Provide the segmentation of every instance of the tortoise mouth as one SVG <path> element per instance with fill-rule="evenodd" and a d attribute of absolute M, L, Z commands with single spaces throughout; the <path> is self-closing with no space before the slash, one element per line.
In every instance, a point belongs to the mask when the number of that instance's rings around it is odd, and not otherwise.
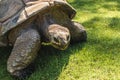
<path fill-rule="evenodd" d="M 55 43 L 50 44 L 57 49 L 62 50 L 68 49 L 67 48 L 69 44 L 70 43 L 65 44 Z"/>

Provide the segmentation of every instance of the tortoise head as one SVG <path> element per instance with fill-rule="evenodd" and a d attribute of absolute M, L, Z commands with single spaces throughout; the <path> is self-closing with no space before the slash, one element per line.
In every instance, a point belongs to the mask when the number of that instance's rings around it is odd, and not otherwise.
<path fill-rule="evenodd" d="M 51 24 L 53 25 L 50 25 L 48 29 L 49 35 L 49 39 L 51 43 L 52 46 L 60 50 L 65 50 L 68 46 L 70 42 L 70 33 L 68 29 L 64 27 L 60 26 L 62 25 L 55 24 Z"/>

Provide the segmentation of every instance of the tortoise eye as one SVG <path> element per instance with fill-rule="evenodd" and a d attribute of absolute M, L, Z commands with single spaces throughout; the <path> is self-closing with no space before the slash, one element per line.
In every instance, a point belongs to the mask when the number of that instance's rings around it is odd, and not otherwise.
<path fill-rule="evenodd" d="M 55 37 L 54 36 L 54 41 L 58 43 L 59 43 L 59 40 Z"/>

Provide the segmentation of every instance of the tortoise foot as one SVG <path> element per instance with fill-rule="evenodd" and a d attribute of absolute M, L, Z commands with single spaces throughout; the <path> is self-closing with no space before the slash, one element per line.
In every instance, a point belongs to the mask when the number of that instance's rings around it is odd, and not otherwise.
<path fill-rule="evenodd" d="M 79 23 L 78 22 L 74 22 L 72 23 L 73 27 L 70 28 L 73 28 L 74 31 L 72 32 L 71 30 L 72 34 L 72 38 L 71 43 L 75 43 L 88 41 L 87 40 L 87 35 L 86 31 L 83 26 Z"/>
<path fill-rule="evenodd" d="M 12 76 L 14 80 L 25 80 L 35 71 L 35 67 L 32 63 L 31 65 L 28 65 L 30 66 L 26 68 L 15 72 L 10 76 Z"/>

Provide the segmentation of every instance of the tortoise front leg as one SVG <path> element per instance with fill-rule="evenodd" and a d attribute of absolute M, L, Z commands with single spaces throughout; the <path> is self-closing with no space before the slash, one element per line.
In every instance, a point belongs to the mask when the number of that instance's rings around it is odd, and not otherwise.
<path fill-rule="evenodd" d="M 19 77 L 24 76 L 21 72 L 21 70 L 25 69 L 30 63 L 31 65 L 31 63 L 35 58 L 40 47 L 40 36 L 38 32 L 36 30 L 32 29 L 28 29 L 28 30 L 24 32 L 18 37 L 17 38 L 14 45 L 13 49 L 7 63 L 7 69 L 9 73 L 10 71 L 10 74 L 16 77 Z"/>
<path fill-rule="evenodd" d="M 86 31 L 82 25 L 80 23 L 72 21 L 70 25 L 69 23 L 69 27 L 68 27 L 71 33 L 71 43 L 75 43 L 79 42 L 86 41 L 87 37 L 87 35 Z"/>

